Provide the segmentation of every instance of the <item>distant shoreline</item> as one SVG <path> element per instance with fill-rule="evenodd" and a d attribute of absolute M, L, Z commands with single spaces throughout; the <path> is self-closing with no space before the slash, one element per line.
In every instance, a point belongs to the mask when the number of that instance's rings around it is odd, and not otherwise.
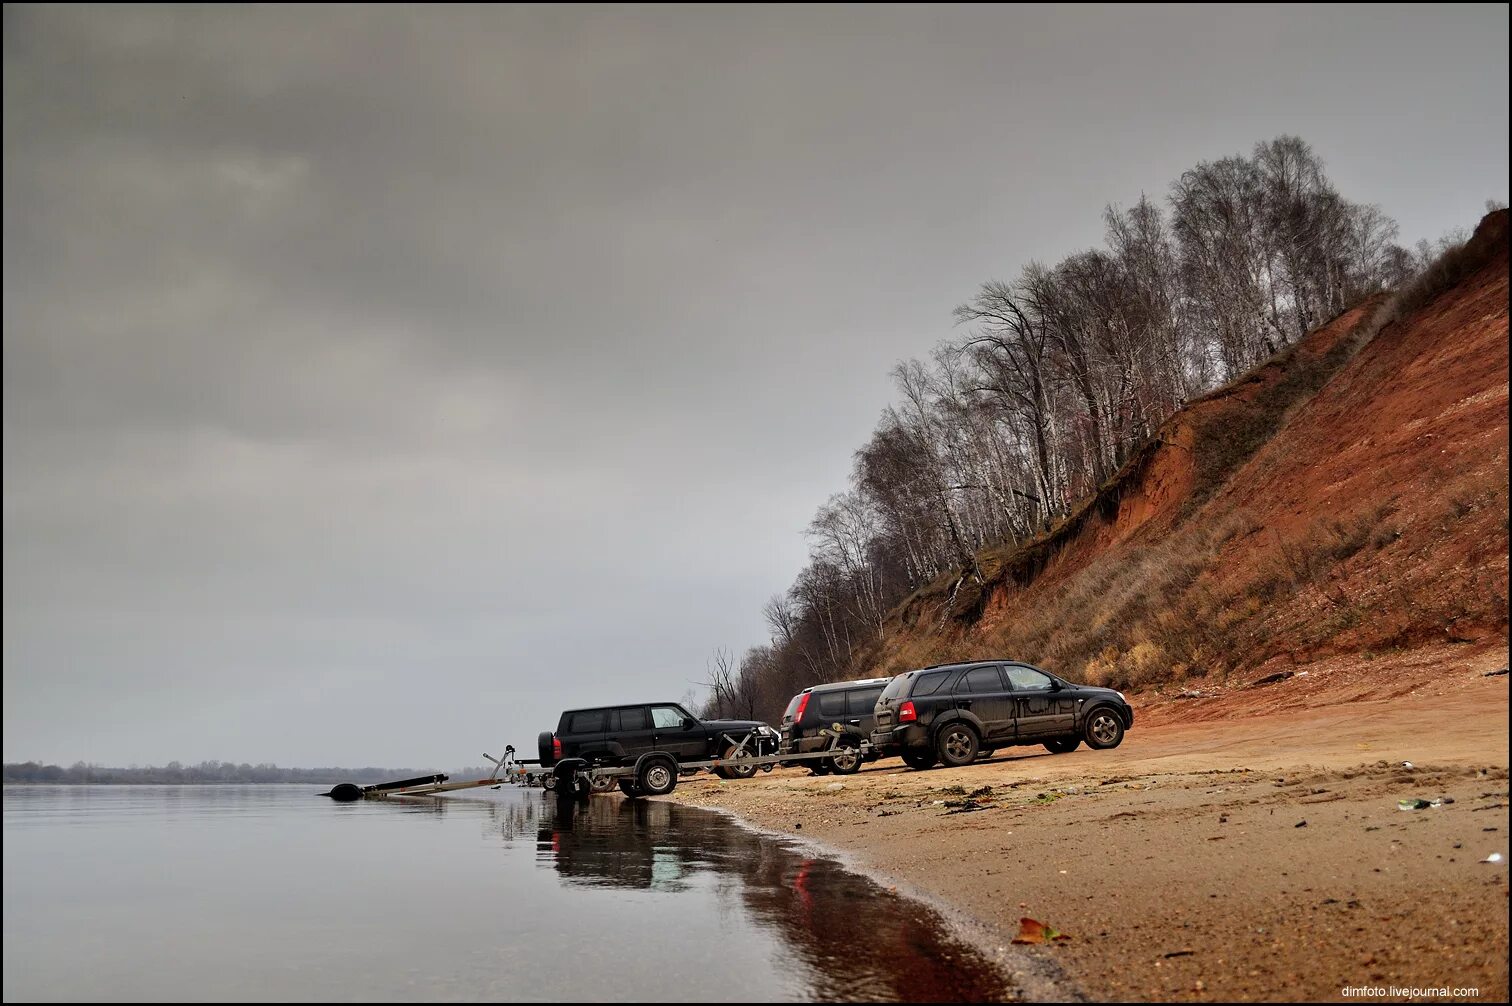
<path fill-rule="evenodd" d="M 455 777 L 488 775 L 491 769 L 471 767 L 449 770 L 375 767 L 347 768 L 326 766 L 311 768 L 282 767 L 265 763 L 257 765 L 209 762 L 197 764 L 116 768 L 77 763 L 68 767 L 30 762 L 4 764 L 2 781 L 5 786 L 36 785 L 72 786 L 91 785 L 255 785 L 278 784 L 331 785 L 345 782 L 367 784 L 427 775 L 446 774 Z"/>

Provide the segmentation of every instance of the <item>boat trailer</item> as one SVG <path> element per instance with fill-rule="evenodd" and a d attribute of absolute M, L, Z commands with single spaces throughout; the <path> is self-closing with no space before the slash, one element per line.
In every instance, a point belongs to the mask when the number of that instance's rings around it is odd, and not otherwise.
<path fill-rule="evenodd" d="M 515 748 L 511 745 L 505 747 L 503 757 L 495 758 L 485 752 L 482 757 L 494 765 L 494 771 L 484 779 L 453 781 L 445 774 L 437 774 L 363 786 L 351 783 L 340 783 L 322 795 L 339 802 L 439 795 L 462 790 L 483 787 L 498 788 L 507 782 L 522 785 L 540 784 L 540 773 L 532 772 L 524 766 L 538 764 L 535 760 L 522 760 L 514 758 Z"/>
<path fill-rule="evenodd" d="M 495 766 L 493 772 L 484 779 L 453 781 L 443 773 L 363 786 L 345 782 L 320 795 L 342 802 L 436 796 L 463 790 L 486 787 L 497 789 L 503 785 L 539 786 L 565 799 L 586 799 L 593 793 L 605 793 L 617 787 L 628 797 L 660 796 L 673 792 L 680 777 L 707 771 L 723 770 L 735 773 L 734 778 L 748 778 L 758 770 L 769 772 L 779 766 L 798 765 L 836 758 L 863 760 L 872 750 L 869 742 L 846 733 L 840 723 L 820 732 L 829 736 L 829 744 L 818 752 L 762 755 L 746 749 L 751 735 L 738 739 L 725 735 L 724 740 L 732 747 L 729 757 L 680 762 L 669 752 L 653 751 L 641 755 L 631 765 L 603 766 L 575 757 L 560 759 L 517 759 L 513 745 L 506 746 L 503 756 L 496 759 L 485 752 L 483 757 Z"/>

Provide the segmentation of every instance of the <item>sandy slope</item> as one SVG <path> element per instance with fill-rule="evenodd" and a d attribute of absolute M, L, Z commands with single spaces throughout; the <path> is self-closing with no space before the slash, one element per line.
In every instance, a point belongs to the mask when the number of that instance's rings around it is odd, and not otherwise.
<path fill-rule="evenodd" d="M 1039 748 L 1009 749 L 986 764 L 913 773 L 894 760 L 876 763 L 833 790 L 834 779 L 786 769 L 745 783 L 690 778 L 674 795 L 686 803 L 723 807 L 760 826 L 830 844 L 869 868 L 958 908 L 982 924 L 990 942 L 1006 946 L 1026 914 L 1073 935 L 1072 941 L 1029 951 L 1063 974 L 1070 988 L 1099 999 L 1339 999 L 1344 985 L 1476 986 L 1484 999 L 1506 1001 L 1508 984 L 1508 677 L 1483 675 L 1508 663 L 1505 644 L 1469 653 L 1454 646 L 1375 659 L 1363 679 L 1392 687 L 1310 693 L 1312 675 L 1197 702 L 1169 702 L 1142 709 L 1135 729 L 1117 751 L 1051 756 Z M 946 804 L 982 787 L 993 788 L 980 811 L 952 814 Z M 1447 797 L 1454 802 L 1414 813 L 1398 810 L 1397 799 Z M 1342 684 L 1351 677 L 1338 663 L 1325 670 Z M 1479 863 L 1491 852 L 1505 857 L 1499 866 Z"/>

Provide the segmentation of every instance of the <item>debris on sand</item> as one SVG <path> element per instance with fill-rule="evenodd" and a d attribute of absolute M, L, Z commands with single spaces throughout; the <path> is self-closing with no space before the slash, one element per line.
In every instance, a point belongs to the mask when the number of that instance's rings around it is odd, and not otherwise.
<path fill-rule="evenodd" d="M 1398 809 L 1402 811 L 1415 811 L 1431 807 L 1432 805 L 1429 801 L 1419 798 L 1412 798 L 1398 800 Z"/>
<path fill-rule="evenodd" d="M 1037 920 L 1023 916 L 1020 920 L 1020 927 L 1018 935 L 1012 940 L 1012 944 L 1027 945 L 1067 941 L 1071 939 L 1070 935 L 1063 933 Z"/>
<path fill-rule="evenodd" d="M 1503 667 L 1503 668 L 1487 672 L 1483 676 L 1487 677 L 1500 676 L 1507 676 L 1509 672 L 1509 667 Z"/>

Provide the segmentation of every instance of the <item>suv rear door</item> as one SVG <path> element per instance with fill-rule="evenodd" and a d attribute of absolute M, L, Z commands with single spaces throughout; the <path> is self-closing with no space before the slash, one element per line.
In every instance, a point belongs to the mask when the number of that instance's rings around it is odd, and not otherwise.
<path fill-rule="evenodd" d="M 985 731 L 984 746 L 1012 741 L 1015 736 L 1015 712 L 1014 699 L 1003 677 L 1000 667 L 994 664 L 969 668 L 958 681 L 955 689 L 956 709 L 967 710 L 982 722 Z"/>
<path fill-rule="evenodd" d="M 1019 738 L 1053 737 L 1072 734 L 1075 730 L 1075 696 L 1073 690 L 1057 687 L 1057 682 L 1044 672 L 1025 664 L 1009 664 L 1004 668 L 1014 691 Z"/>
<path fill-rule="evenodd" d="M 620 707 L 610 712 L 607 739 L 611 746 L 617 743 L 625 760 L 630 761 L 655 748 L 655 733 L 647 707 L 640 705 Z"/>

